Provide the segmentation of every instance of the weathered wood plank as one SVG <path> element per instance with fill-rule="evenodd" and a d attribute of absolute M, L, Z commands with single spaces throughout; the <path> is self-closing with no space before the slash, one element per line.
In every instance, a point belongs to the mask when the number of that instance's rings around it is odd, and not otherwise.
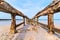
<path fill-rule="evenodd" d="M 44 24 L 40 22 L 38 22 L 38 24 L 39 26 L 47 30 L 49 30 L 48 25 Z M 54 27 L 53 29 L 55 33 L 56 32 L 60 34 L 60 29 Z M 36 24 L 34 23 L 38 21 L 34 21 L 33 23 Z"/>
<path fill-rule="evenodd" d="M 8 3 L 4 1 L 0 1 L 0 8 L 1 10 L 0 11 L 8 13 L 7 12 L 10 14 L 14 14 L 24 17 L 22 16 L 26 16 L 24 14 L 13 7 Z"/>
<path fill-rule="evenodd" d="M 48 15 L 49 10 L 55 12 L 53 14 L 57 12 L 60 12 L 60 11 L 57 11 L 60 6 L 60 1 L 59 1 L 55 3 L 52 3 L 45 8 L 41 11 L 37 13 L 34 17 L 34 18 L 42 16 Z"/>
<path fill-rule="evenodd" d="M 16 28 L 22 25 L 23 24 L 25 23 L 23 22 L 21 23 L 16 25 Z"/>

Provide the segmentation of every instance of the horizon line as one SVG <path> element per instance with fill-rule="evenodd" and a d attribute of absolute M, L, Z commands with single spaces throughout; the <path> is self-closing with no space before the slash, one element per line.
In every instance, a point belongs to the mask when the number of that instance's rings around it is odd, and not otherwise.
<path fill-rule="evenodd" d="M 1 20 L 12 20 L 10 19 L 0 19 Z M 49 20 L 47 19 L 38 19 L 41 20 Z M 60 19 L 52 19 L 55 20 L 60 20 Z M 15 20 L 19 20 L 21 19 L 17 19 Z"/>

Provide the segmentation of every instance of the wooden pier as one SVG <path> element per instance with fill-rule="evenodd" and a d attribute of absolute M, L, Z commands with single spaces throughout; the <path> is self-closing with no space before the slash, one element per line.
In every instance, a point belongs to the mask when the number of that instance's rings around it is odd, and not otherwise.
<path fill-rule="evenodd" d="M 11 24 L 10 32 L 12 33 L 16 33 L 17 32 L 16 29 L 17 26 L 21 24 L 16 25 L 16 21 L 15 17 L 17 16 L 21 16 L 23 18 L 24 26 L 25 24 L 25 18 L 29 19 L 28 18 L 28 17 L 24 15 L 24 14 L 13 7 L 8 3 L 6 1 L 2 0 L 0 0 L 0 11 L 3 12 L 8 13 L 6 14 L 11 14 L 12 21 Z"/>
<path fill-rule="evenodd" d="M 42 29 L 43 28 L 48 29 L 49 34 L 50 33 L 54 33 L 55 32 L 60 33 L 60 29 L 55 28 L 54 25 L 53 15 L 58 12 L 60 12 L 60 1 L 56 2 L 57 1 L 54 1 L 44 9 L 36 14 L 32 19 L 30 19 L 25 15 L 21 12 L 10 5 L 10 4 L 3 0 L 0 0 L 0 11 L 3 12 L 8 13 L 6 14 L 11 14 L 11 18 L 12 20 L 11 24 L 10 33 L 16 33 L 17 32 L 16 28 L 22 24 L 24 24 L 25 27 L 25 24 L 34 25 L 43 25 Z M 48 25 L 43 24 L 38 22 L 38 18 L 42 16 L 46 16 L 47 14 L 48 18 Z M 17 25 L 16 26 L 16 21 L 15 17 L 17 16 L 21 16 L 23 18 L 23 22 Z"/>
<path fill-rule="evenodd" d="M 47 14 L 48 18 L 48 25 L 49 31 L 47 32 L 52 33 L 53 33 L 57 30 L 54 30 L 55 26 L 54 28 L 54 23 L 53 16 L 55 13 L 60 12 L 60 1 L 58 1 L 54 0 L 53 2 L 44 9 L 36 14 L 36 15 L 32 18 L 37 20 L 38 23 L 38 19 L 38 18 L 42 16 L 46 16 Z M 59 28 L 59 30 L 60 30 L 60 29 Z M 36 19 L 36 18 L 37 18 L 37 19 Z"/>

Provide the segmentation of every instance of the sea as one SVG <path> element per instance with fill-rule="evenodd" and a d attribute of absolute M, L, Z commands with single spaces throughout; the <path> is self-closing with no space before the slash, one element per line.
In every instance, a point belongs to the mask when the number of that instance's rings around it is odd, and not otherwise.
<path fill-rule="evenodd" d="M 11 25 L 11 20 L 0 20 L 0 27 L 4 27 L 9 25 L 10 27 Z M 55 21 L 54 19 L 54 25 L 60 27 L 60 19 L 56 19 Z M 39 22 L 43 23 L 48 25 L 48 20 L 44 19 L 39 19 Z M 21 19 L 17 20 L 16 19 L 16 24 L 18 24 L 24 21 Z"/>

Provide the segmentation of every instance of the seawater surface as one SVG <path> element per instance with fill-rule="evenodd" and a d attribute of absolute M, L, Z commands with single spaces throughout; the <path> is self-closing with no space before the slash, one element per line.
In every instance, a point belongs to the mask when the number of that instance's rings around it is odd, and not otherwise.
<path fill-rule="evenodd" d="M 54 25 L 58 27 L 60 27 L 60 20 L 59 19 L 55 19 L 57 20 L 54 20 Z M 43 23 L 48 25 L 48 20 L 39 20 L 39 22 Z"/>
<path fill-rule="evenodd" d="M 10 27 L 11 23 L 11 20 L 0 20 L 0 27 L 3 26 L 4 26 L 4 27 L 9 25 Z M 60 20 L 54 20 L 54 24 L 55 26 L 59 26 L 60 28 Z M 39 20 L 39 22 L 46 24 L 48 24 L 48 20 Z M 22 22 L 24 20 L 16 20 L 16 24 L 18 24 Z"/>
<path fill-rule="evenodd" d="M 0 27 L 3 26 L 3 27 L 7 26 L 11 26 L 11 20 L 0 20 Z M 18 24 L 22 22 L 22 20 L 16 20 L 16 24 Z"/>

